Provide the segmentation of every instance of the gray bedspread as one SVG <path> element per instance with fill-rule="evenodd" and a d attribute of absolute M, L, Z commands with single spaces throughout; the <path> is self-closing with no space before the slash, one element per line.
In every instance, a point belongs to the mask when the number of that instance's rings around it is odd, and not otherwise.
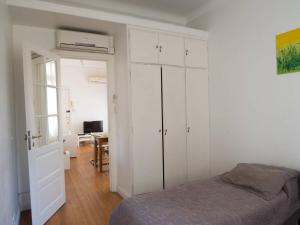
<path fill-rule="evenodd" d="M 140 195 L 123 200 L 115 209 L 112 214 L 110 220 L 110 225 L 280 225 L 299 208 L 299 201 L 297 180 L 290 181 L 280 193 L 277 197 L 268 202 L 254 194 L 236 186 L 221 181 L 220 177 L 216 177 L 209 180 L 180 186 L 170 190 L 154 193 Z"/>

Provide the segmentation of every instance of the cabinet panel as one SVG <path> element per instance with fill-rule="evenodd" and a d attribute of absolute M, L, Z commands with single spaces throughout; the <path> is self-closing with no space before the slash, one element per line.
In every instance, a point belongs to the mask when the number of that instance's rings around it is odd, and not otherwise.
<path fill-rule="evenodd" d="M 184 66 L 184 38 L 176 36 L 163 34 L 159 34 L 159 46 L 160 44 L 159 63 L 161 63 L 159 64 Z"/>
<path fill-rule="evenodd" d="M 193 39 L 185 39 L 185 47 L 186 51 L 185 64 L 187 67 L 191 67 L 206 68 L 208 67 L 208 61 L 207 46 L 207 42 L 205 41 Z"/>
<path fill-rule="evenodd" d="M 164 137 L 164 169 L 165 187 L 169 188 L 186 182 L 187 174 L 186 167 L 187 169 L 186 160 L 186 117 L 185 94 L 185 71 L 183 68 L 167 66 L 162 66 L 163 90 L 163 115 Z"/>
<path fill-rule="evenodd" d="M 162 132 L 161 89 L 161 73 L 160 66 L 148 65 L 131 65 L 131 72 L 132 96 L 132 112 L 133 134 L 133 160 L 134 168 L 133 172 L 134 188 L 134 194 L 146 193 L 149 192 L 163 190 L 162 139 Z"/>
<path fill-rule="evenodd" d="M 188 132 L 187 136 L 188 176 L 189 181 L 208 178 L 209 174 L 209 127 L 208 94 L 208 73 L 206 69 L 186 69 L 186 92 L 187 116 L 187 120 Z"/>
<path fill-rule="evenodd" d="M 149 31 L 139 30 L 134 29 L 130 30 L 130 51 L 131 61 L 134 62 L 154 63 L 158 63 L 158 33 Z"/>

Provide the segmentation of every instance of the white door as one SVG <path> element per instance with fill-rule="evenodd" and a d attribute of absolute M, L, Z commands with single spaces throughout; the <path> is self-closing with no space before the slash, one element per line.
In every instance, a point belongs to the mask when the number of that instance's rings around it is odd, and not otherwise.
<path fill-rule="evenodd" d="M 209 177 L 209 126 L 208 83 L 208 71 L 205 69 L 191 69 L 187 68 L 186 71 L 186 92 L 187 114 L 187 139 L 188 171 L 188 180 L 191 181 L 201 179 L 205 179 Z"/>
<path fill-rule="evenodd" d="M 161 98 L 161 70 L 159 65 L 150 65 L 132 64 L 131 69 L 131 88 L 132 102 L 133 146 L 133 160 L 134 168 L 133 172 L 134 194 L 138 194 L 162 190 L 163 189 L 162 142 L 162 121 Z"/>
<path fill-rule="evenodd" d="M 185 50 L 186 48 L 185 55 L 186 55 L 185 60 L 185 65 L 188 67 L 208 68 L 208 59 L 207 46 L 207 42 L 202 40 L 192 39 L 185 39 Z"/>
<path fill-rule="evenodd" d="M 159 62 L 160 64 L 169 65 L 173 65 L 184 66 L 184 38 L 176 36 L 164 34 L 159 34 Z"/>
<path fill-rule="evenodd" d="M 26 127 L 27 131 L 26 136 L 27 141 L 31 200 L 32 220 L 32 225 L 40 225 L 45 223 L 65 202 L 65 188 L 64 177 L 63 154 L 60 119 L 59 94 L 60 81 L 59 70 L 59 61 L 57 56 L 43 49 L 27 45 L 23 49 L 24 80 L 26 115 Z"/>
<path fill-rule="evenodd" d="M 133 62 L 154 63 L 158 63 L 158 53 L 159 49 L 158 42 L 158 33 L 154 32 L 141 30 L 131 29 L 129 34 L 130 46 L 130 53 L 131 61 Z"/>
<path fill-rule="evenodd" d="M 187 176 L 186 135 L 186 115 L 185 92 L 185 69 L 180 67 L 162 66 L 163 102 L 163 117 L 164 139 L 164 174 L 165 188 L 169 188 L 186 182 Z"/>

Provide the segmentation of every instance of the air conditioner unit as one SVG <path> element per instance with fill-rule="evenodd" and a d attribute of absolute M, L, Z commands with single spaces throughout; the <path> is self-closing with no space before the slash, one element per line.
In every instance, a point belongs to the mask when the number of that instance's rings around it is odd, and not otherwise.
<path fill-rule="evenodd" d="M 107 79 L 106 77 L 96 76 L 89 76 L 88 78 L 88 82 L 90 83 L 94 83 L 105 84 L 107 83 Z"/>
<path fill-rule="evenodd" d="M 56 31 L 57 43 L 57 48 L 62 49 L 75 51 L 98 52 L 109 54 L 114 54 L 114 40 L 112 36 L 87 33 L 74 31 L 64 30 L 58 30 Z"/>

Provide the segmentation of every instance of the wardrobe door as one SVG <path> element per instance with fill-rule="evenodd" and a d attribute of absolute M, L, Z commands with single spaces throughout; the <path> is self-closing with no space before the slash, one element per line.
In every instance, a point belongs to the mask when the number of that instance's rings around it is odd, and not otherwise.
<path fill-rule="evenodd" d="M 202 40 L 192 39 L 187 39 L 189 38 L 185 39 L 185 65 L 188 67 L 207 68 L 208 66 L 208 59 L 207 46 L 207 42 Z"/>
<path fill-rule="evenodd" d="M 130 57 L 132 62 L 154 63 L 158 63 L 158 57 L 159 49 L 158 42 L 159 44 L 158 37 L 158 33 L 154 32 L 141 30 L 131 29 L 129 34 L 130 46 Z"/>
<path fill-rule="evenodd" d="M 164 139 L 164 174 L 165 188 L 170 188 L 170 187 L 185 183 L 187 178 L 186 133 L 186 117 L 185 94 L 185 72 L 184 68 L 167 66 L 162 66 L 163 102 L 163 117 Z"/>
<path fill-rule="evenodd" d="M 184 66 L 184 38 L 182 37 L 164 34 L 159 34 L 159 62 L 160 64 L 169 65 L 173 65 Z"/>
<path fill-rule="evenodd" d="M 187 134 L 188 176 L 189 181 L 208 178 L 209 174 L 209 126 L 208 83 L 208 71 L 205 69 L 194 69 L 186 68 L 186 92 L 187 114 Z"/>
<path fill-rule="evenodd" d="M 161 97 L 161 68 L 157 65 L 148 65 L 132 64 L 131 69 L 131 76 L 132 112 L 133 136 L 133 166 L 134 164 L 133 172 L 134 194 L 138 194 L 162 190 L 163 188 L 163 176 L 162 153 L 162 120 Z"/>

